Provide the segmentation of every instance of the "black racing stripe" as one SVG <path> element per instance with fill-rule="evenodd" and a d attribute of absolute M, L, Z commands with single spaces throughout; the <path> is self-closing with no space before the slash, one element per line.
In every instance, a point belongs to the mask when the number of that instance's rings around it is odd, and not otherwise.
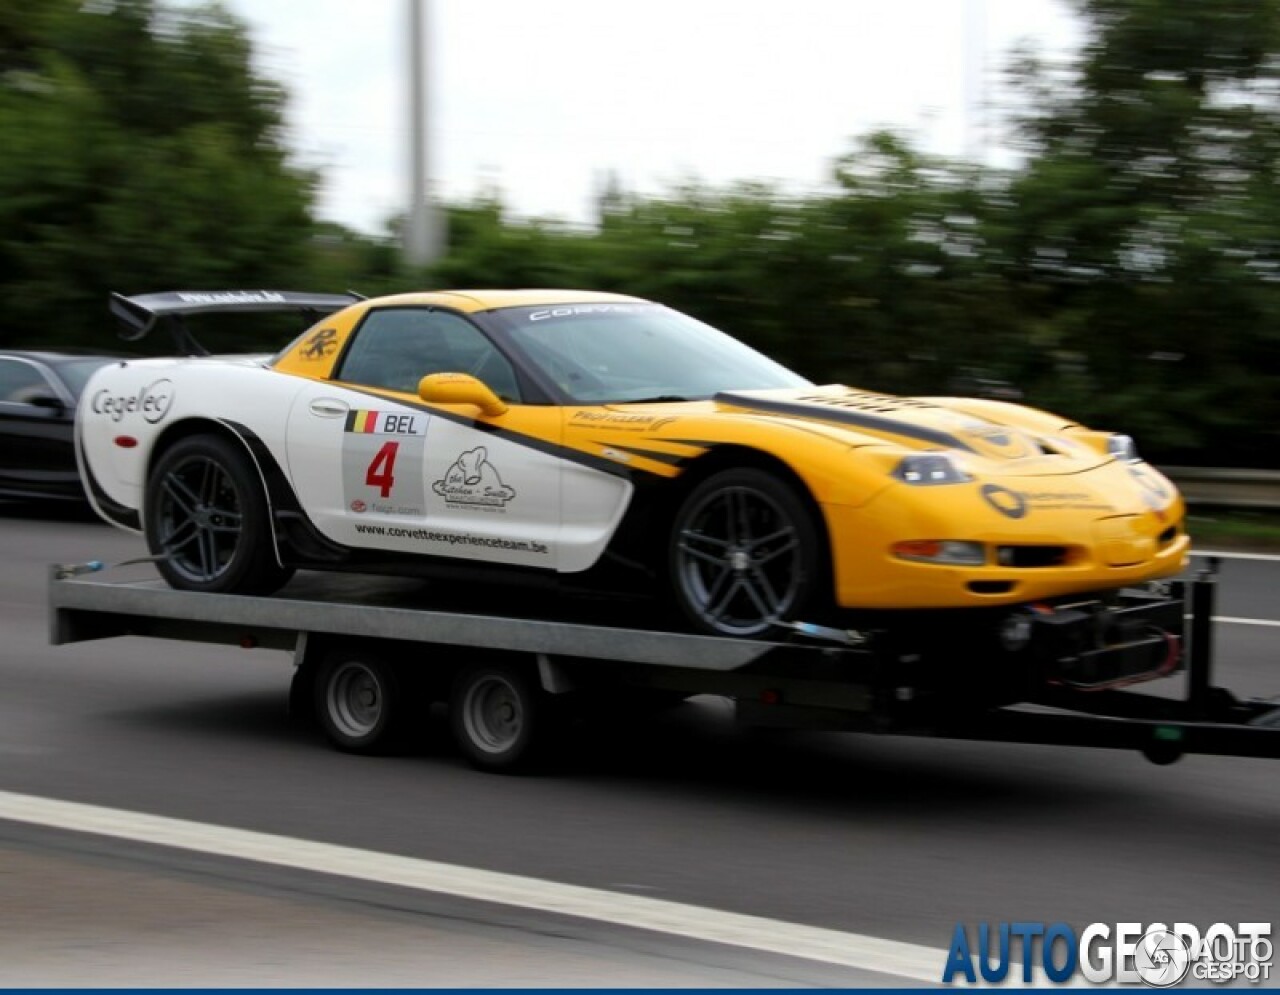
<path fill-rule="evenodd" d="M 636 471 L 608 459 L 512 430 L 422 403 L 390 398 L 359 387 L 331 382 L 334 387 L 363 394 L 384 403 L 391 403 L 406 406 L 482 432 L 486 432 L 520 445 L 615 476 L 631 479 L 634 472 L 649 473 L 642 470 Z"/>
<path fill-rule="evenodd" d="M 906 437 L 945 447 L 973 451 L 968 444 L 950 433 L 889 418 L 835 407 L 746 396 L 722 391 L 714 396 L 715 401 L 772 413 L 791 415 L 818 420 L 835 422 Z"/>
<path fill-rule="evenodd" d="M 658 462 L 673 466 L 677 466 L 701 454 L 682 455 L 661 451 L 624 445 L 613 442 L 598 442 L 597 444 L 608 448 L 625 452 Z"/>

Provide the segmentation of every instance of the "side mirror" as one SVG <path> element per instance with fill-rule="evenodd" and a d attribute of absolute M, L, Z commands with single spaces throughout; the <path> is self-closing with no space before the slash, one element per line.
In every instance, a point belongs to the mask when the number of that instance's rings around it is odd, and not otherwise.
<path fill-rule="evenodd" d="M 509 407 L 486 384 L 471 375 L 460 373 L 434 373 L 422 378 L 418 386 L 418 395 L 424 402 L 440 404 L 470 404 L 479 408 L 482 414 L 492 417 L 505 413 Z"/>

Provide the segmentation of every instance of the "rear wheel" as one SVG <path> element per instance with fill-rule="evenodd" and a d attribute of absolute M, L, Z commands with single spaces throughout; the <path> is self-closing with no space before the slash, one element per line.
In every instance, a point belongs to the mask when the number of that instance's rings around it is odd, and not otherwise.
<path fill-rule="evenodd" d="M 179 589 L 211 592 L 265 594 L 278 589 L 293 573 L 276 561 L 266 498 L 256 469 L 242 448 L 219 435 L 195 435 L 176 442 L 157 462 L 148 480 L 144 528 L 151 553 L 162 556 L 156 567 L 170 585 Z"/>
<path fill-rule="evenodd" d="M 673 595 L 684 616 L 700 631 L 714 635 L 756 638 L 781 634 L 774 623 L 797 618 L 818 607 L 824 584 L 819 572 L 821 562 L 819 533 L 808 505 L 789 484 L 758 468 L 746 467 L 722 471 L 706 479 L 689 494 L 675 516 L 669 542 L 668 558 Z"/>

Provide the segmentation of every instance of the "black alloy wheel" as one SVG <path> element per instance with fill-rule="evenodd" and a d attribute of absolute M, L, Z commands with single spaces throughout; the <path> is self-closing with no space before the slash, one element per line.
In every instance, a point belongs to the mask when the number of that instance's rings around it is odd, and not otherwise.
<path fill-rule="evenodd" d="M 286 582 L 293 571 L 280 566 L 275 555 L 266 499 L 256 470 L 245 451 L 235 443 L 215 435 L 197 435 L 180 440 L 163 454 L 151 472 L 146 495 L 145 529 L 150 552 L 161 557 L 156 566 L 170 585 L 178 589 L 226 593 L 270 593 Z"/>
<path fill-rule="evenodd" d="M 699 631 L 716 635 L 754 638 L 784 635 L 775 622 L 794 620 L 815 603 L 820 584 L 818 573 L 818 534 L 810 511 L 791 486 L 759 468 L 741 468 L 719 472 L 695 488 L 678 510 L 670 538 L 669 559 L 674 598 L 682 611 Z"/>

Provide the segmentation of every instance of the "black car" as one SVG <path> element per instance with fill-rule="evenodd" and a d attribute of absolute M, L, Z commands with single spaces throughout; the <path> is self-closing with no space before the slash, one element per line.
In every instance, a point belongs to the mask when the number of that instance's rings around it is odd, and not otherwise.
<path fill-rule="evenodd" d="M 84 500 L 74 454 L 73 435 L 76 406 L 87 380 L 96 369 L 119 358 L 111 355 L 64 352 L 1 350 L 0 355 L 0 496 L 42 499 Z"/>

